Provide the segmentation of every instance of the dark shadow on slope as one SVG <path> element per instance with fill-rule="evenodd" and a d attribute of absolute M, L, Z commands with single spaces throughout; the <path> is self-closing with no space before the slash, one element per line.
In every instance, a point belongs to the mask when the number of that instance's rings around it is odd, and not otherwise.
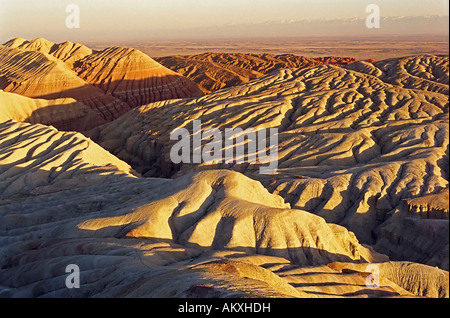
<path fill-rule="evenodd" d="M 61 131 L 69 131 L 84 132 L 106 123 L 107 121 L 101 117 L 99 113 L 93 110 L 81 103 L 74 103 L 68 104 L 53 105 L 37 109 L 31 113 L 31 115 L 23 121 L 33 124 L 40 124 L 52 126 Z"/>

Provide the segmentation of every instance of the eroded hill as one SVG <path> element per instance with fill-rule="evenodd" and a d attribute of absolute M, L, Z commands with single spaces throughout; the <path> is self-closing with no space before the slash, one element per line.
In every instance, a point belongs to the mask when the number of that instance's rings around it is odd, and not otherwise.
<path fill-rule="evenodd" d="M 97 51 L 69 42 L 58 44 L 42 39 L 14 39 L 0 46 L 0 226 L 0 296 L 9 297 L 420 297 L 448 297 L 448 230 L 448 127 L 448 57 L 423 55 L 382 61 L 308 60 L 292 56 L 204 55 L 205 72 L 193 65 L 192 75 L 214 74 L 210 94 L 201 97 L 197 86 L 136 50 L 118 47 Z M 169 137 L 176 128 L 184 128 L 194 140 L 194 121 L 201 124 L 202 134 L 215 127 L 222 132 L 228 128 L 276 129 L 276 170 L 262 175 L 263 162 L 195 163 L 174 163 L 169 153 L 178 140 Z M 79 266 L 82 289 L 66 289 L 67 266 L 73 264 Z M 247 139 L 245 159 L 267 148 L 252 150 Z M 224 142 L 215 150 L 222 154 L 229 150 Z M 188 146 L 189 159 L 197 149 Z M 207 73 L 215 64 L 217 73 Z M 241 84 L 217 91 L 224 86 Z"/>
<path fill-rule="evenodd" d="M 0 87 L 3 91 L 13 93 L 32 98 L 51 100 L 63 98 L 70 98 L 89 107 L 97 116 L 86 116 L 77 131 L 116 119 L 134 107 L 161 100 L 201 96 L 202 92 L 194 82 L 164 67 L 143 53 L 134 49 L 119 47 L 113 47 L 98 51 L 94 51 L 81 44 L 66 42 L 58 44 L 41 38 L 30 41 L 21 38 L 17 38 L 0 45 Z M 68 105 L 61 105 L 59 112 L 72 112 L 72 107 Z M 67 128 L 55 121 L 59 129 Z M 58 102 L 50 102 L 54 109 Z M 52 117 L 47 113 L 46 118 Z M 67 118 L 78 116 L 75 114 Z M 25 105 L 25 108 L 34 107 Z M 37 104 L 31 100 L 31 104 Z"/>
<path fill-rule="evenodd" d="M 396 259 L 418 261 L 448 269 L 448 191 L 444 191 L 448 186 L 448 84 L 448 57 L 418 56 L 376 63 L 385 67 L 376 76 L 353 70 L 354 63 L 345 68 L 329 65 L 293 70 L 282 70 L 239 86 L 219 91 L 198 99 L 160 102 L 136 108 L 115 121 L 91 132 L 90 136 L 111 152 L 129 163 L 144 176 L 177 176 L 201 169 L 230 169 L 239 171 L 263 183 L 269 191 L 279 195 L 294 208 L 302 209 L 323 217 L 328 222 L 339 224 L 354 232 L 361 242 L 374 245 L 378 250 Z M 193 120 L 201 121 L 203 132 L 212 127 L 221 130 L 228 128 L 278 128 L 278 170 L 272 175 L 260 175 L 258 164 L 213 163 L 174 165 L 170 157 L 170 149 L 178 141 L 170 139 L 170 134 L 177 128 L 186 128 L 193 135 Z M 418 218 L 409 200 L 424 197 L 433 194 L 440 195 L 447 204 L 439 215 L 429 210 L 428 219 Z M 402 71 L 399 65 L 416 65 L 411 72 Z M 428 208 L 422 205 L 421 211 L 426 214 Z"/>
<path fill-rule="evenodd" d="M 293 209 L 278 195 L 269 193 L 260 183 L 237 172 L 222 170 L 198 172 L 174 179 L 140 178 L 129 166 L 78 133 L 62 132 L 46 126 L 8 121 L 0 124 L 0 150 L 2 154 L 0 176 L 1 187 L 0 200 L 0 295 L 4 297 L 284 297 L 414 297 L 419 296 L 448 297 L 448 272 L 424 265 L 389 262 L 388 258 L 360 244 L 353 233 L 338 225 L 326 223 L 323 218 L 305 211 Z M 80 267 L 80 289 L 66 289 L 67 265 Z M 369 266 L 380 268 L 375 284 Z M 417 280 L 407 280 L 407 275 L 416 275 Z"/>
<path fill-rule="evenodd" d="M 286 68 L 301 68 L 325 64 L 342 65 L 346 65 L 358 60 L 351 58 L 332 57 L 310 58 L 290 54 L 276 55 L 272 54 L 214 53 L 204 53 L 204 54 L 181 56 L 172 56 L 155 58 L 156 61 L 196 82 L 206 95 L 214 91 L 246 83 L 251 80 L 261 77 L 275 70 Z"/>

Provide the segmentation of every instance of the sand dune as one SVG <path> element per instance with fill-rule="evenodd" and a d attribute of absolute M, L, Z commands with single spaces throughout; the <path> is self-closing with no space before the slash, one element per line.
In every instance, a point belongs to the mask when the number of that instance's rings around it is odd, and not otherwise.
<path fill-rule="evenodd" d="M 281 70 L 276 73 L 242 85 L 213 93 L 199 99 L 162 102 L 136 108 L 112 123 L 100 127 L 90 133 L 91 137 L 145 176 L 176 176 L 200 169 L 226 168 L 239 171 L 263 183 L 269 191 L 280 195 L 293 207 L 319 215 L 329 222 L 340 224 L 354 232 L 360 241 L 374 245 L 380 251 L 396 258 L 422 262 L 448 269 L 448 220 L 417 220 L 403 201 L 436 193 L 448 187 L 448 99 L 445 88 L 445 72 L 434 72 L 435 78 L 431 78 L 424 73 L 416 74 L 412 80 L 418 83 L 419 89 L 412 89 L 393 84 L 396 72 L 387 70 L 393 76 L 373 76 L 362 72 L 329 65 L 297 70 Z M 279 145 L 278 149 L 279 167 L 276 174 L 267 176 L 261 175 L 257 164 L 183 164 L 179 166 L 171 164 L 169 152 L 175 141 L 169 140 L 170 132 L 179 127 L 187 127 L 192 134 L 192 122 L 195 118 L 202 121 L 202 129 L 234 127 L 279 128 Z M 437 69 L 449 64 L 447 57 L 418 56 L 389 62 L 392 68 L 413 62 L 420 66 L 435 62 Z M 407 74 L 404 72 L 398 75 L 400 83 Z M 434 234 L 430 235 L 429 228 L 433 228 Z"/>
<path fill-rule="evenodd" d="M 184 77 L 162 66 L 140 51 L 133 49 L 117 47 L 108 48 L 101 51 L 93 51 L 82 44 L 67 42 L 57 44 L 42 38 L 30 41 L 20 38 L 15 38 L 0 46 L 0 89 L 32 98 L 48 99 L 71 98 L 90 107 L 104 121 L 110 121 L 119 117 L 133 107 L 160 100 L 202 96 L 202 94 L 196 84 Z M 98 124 L 99 120 L 94 120 L 90 125 Z M 83 131 L 80 126 L 76 131 Z"/>
<path fill-rule="evenodd" d="M 323 64 L 346 65 L 357 60 L 350 58 L 333 57 L 311 58 L 289 54 L 278 55 L 270 54 L 217 53 L 205 53 L 203 54 L 184 56 L 173 56 L 154 58 L 159 62 L 165 66 L 187 77 L 195 82 L 199 85 L 203 92 L 207 94 L 220 89 L 238 85 L 260 77 L 278 69 L 289 68 L 301 68 Z"/>
<path fill-rule="evenodd" d="M 449 297 L 448 158 L 448 56 L 423 55 L 378 61 L 328 58 L 314 60 L 291 55 L 210 54 L 157 60 L 183 73 L 179 75 L 137 50 L 118 46 L 96 52 L 81 44 L 66 42 L 58 44 L 41 38 L 29 41 L 17 37 L 0 47 L 0 297 L 414 297 Z M 185 128 L 193 135 L 193 120 L 200 120 L 203 133 L 210 128 L 277 129 L 278 169 L 270 174 L 260 174 L 261 163 L 173 163 L 169 151 L 176 142 L 169 137 L 175 128 Z M 66 288 L 67 265 L 78 265 L 82 289 Z"/>
<path fill-rule="evenodd" d="M 368 264 L 384 266 L 388 258 L 360 244 L 352 233 L 340 226 L 326 223 L 321 217 L 299 210 L 293 210 L 279 195 L 271 194 L 259 183 L 237 172 L 221 170 L 200 172 L 173 179 L 139 178 L 128 166 L 78 133 L 62 133 L 45 126 L 8 121 L 0 124 L 2 167 L 0 178 L 3 190 L 0 196 L 0 237 L 1 243 L 0 296 L 19 297 L 231 297 L 350 297 L 435 296 L 438 289 L 441 297 L 448 296 L 448 281 L 429 281 L 435 275 L 449 275 L 441 270 L 431 273 L 422 269 L 413 289 L 402 281 L 389 280 L 391 271 L 379 278 L 379 287 L 366 286 Z M 65 289 L 65 269 L 68 264 L 77 264 L 81 270 L 81 289 Z M 397 276 L 405 275 L 402 268 L 396 268 Z M 347 273 L 341 268 L 352 268 Z"/>
<path fill-rule="evenodd" d="M 372 63 L 367 61 L 360 61 L 345 67 L 347 68 L 373 75 L 378 77 L 388 83 L 400 86 L 405 88 L 416 89 L 438 92 L 447 95 L 449 94 L 448 86 L 449 84 L 449 64 L 448 57 L 428 55 L 424 55 L 419 59 L 416 57 L 407 57 L 400 59 L 390 59 Z"/>
<path fill-rule="evenodd" d="M 0 122 L 12 119 L 16 121 L 27 122 L 33 124 L 41 124 L 53 126 L 59 130 L 68 131 L 85 131 L 107 122 L 94 111 L 84 104 L 79 102 L 72 98 L 49 99 L 51 100 L 44 99 L 30 98 L 13 93 L 5 92 L 0 89 Z"/>
<path fill-rule="evenodd" d="M 78 61 L 74 65 L 75 72 L 88 83 L 100 88 L 105 92 L 125 102 L 132 107 L 150 103 L 161 100 L 191 97 L 198 97 L 203 95 L 196 84 L 181 75 L 166 68 L 138 50 L 124 47 L 113 47 L 89 55 Z"/>
<path fill-rule="evenodd" d="M 50 55 L 36 51 L 29 51 L 16 48 L 9 48 L 0 46 L 0 88 L 5 91 L 14 93 L 33 98 L 49 99 L 66 98 L 72 98 L 88 106 L 99 114 L 106 121 L 116 119 L 131 108 L 128 104 L 118 99 L 104 93 L 101 89 L 89 84 L 80 78 L 63 62 Z"/>

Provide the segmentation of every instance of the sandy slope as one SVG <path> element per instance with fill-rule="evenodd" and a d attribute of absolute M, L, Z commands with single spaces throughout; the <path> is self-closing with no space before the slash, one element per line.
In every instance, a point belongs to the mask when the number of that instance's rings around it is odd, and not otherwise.
<path fill-rule="evenodd" d="M 125 102 L 132 107 L 141 105 L 156 101 L 162 100 L 193 97 L 198 97 L 203 95 L 196 84 L 190 80 L 168 69 L 155 61 L 145 54 L 135 49 L 122 47 L 112 47 L 99 52 L 96 52 L 81 59 L 74 64 L 74 69 L 77 74 L 87 82 L 102 89 L 106 94 L 111 95 Z"/>
<path fill-rule="evenodd" d="M 304 297 L 448 297 L 448 179 L 448 56 L 418 56 L 374 62 L 358 62 L 345 66 L 323 65 L 279 70 L 262 77 L 269 67 L 278 68 L 272 56 L 258 56 L 271 61 L 265 65 L 254 60 L 205 55 L 210 63 L 226 65 L 226 69 L 251 72 L 239 79 L 244 84 L 196 98 L 174 99 L 146 104 L 156 99 L 195 96 L 200 92 L 182 76 L 163 82 L 174 74 L 138 51 L 125 48 L 111 48 L 97 52 L 70 42 L 58 44 L 42 39 L 13 39 L 0 48 L 0 267 L 0 297 Z M 203 132 L 209 128 L 278 128 L 278 171 L 268 175 L 259 174 L 260 164 L 172 164 L 169 154 L 174 141 L 169 139 L 173 129 L 183 127 L 191 131 L 193 119 L 201 120 Z M 66 289 L 66 265 L 79 265 L 82 289 Z M 85 133 L 63 132 L 44 124 L 67 130 L 84 130 L 108 122 Z M 290 68 L 299 60 L 285 56 Z M 148 72 L 156 76 L 151 81 L 145 76 Z"/>
<path fill-rule="evenodd" d="M 46 126 L 7 121 L 0 124 L 1 181 L 0 208 L 0 295 L 26 297 L 187 297 L 335 297 L 448 296 L 448 281 L 433 279 L 434 275 L 449 275 L 445 271 L 424 267 L 413 270 L 421 274 L 412 287 L 403 277 L 410 272 L 394 264 L 388 274 L 377 277 L 378 287 L 371 286 L 367 262 L 386 262 L 387 258 L 359 244 L 353 233 L 338 225 L 328 224 L 320 217 L 301 210 L 293 210 L 277 195 L 271 194 L 259 183 L 237 172 L 221 170 L 194 173 L 173 180 L 136 177 L 130 167 L 78 133 L 62 133 Z M 81 289 L 65 288 L 66 267 L 70 264 L 77 264 L 81 271 Z"/>
<path fill-rule="evenodd" d="M 197 83 L 204 93 L 210 93 L 217 90 L 245 83 L 253 79 L 258 78 L 275 70 L 286 68 L 301 68 L 323 64 L 344 65 L 357 61 L 351 58 L 327 57 L 314 59 L 290 54 L 277 55 L 271 54 L 218 53 L 204 53 L 204 54 L 180 56 L 171 56 L 154 58 L 159 62 L 165 66 L 187 77 Z"/>
<path fill-rule="evenodd" d="M 354 63 L 345 68 L 327 65 L 295 70 L 283 70 L 239 86 L 219 91 L 198 99 L 161 102 L 136 108 L 115 121 L 91 132 L 91 137 L 145 176 L 165 176 L 180 175 L 199 169 L 230 168 L 262 182 L 270 192 L 278 194 L 294 207 L 322 216 L 329 222 L 340 224 L 354 232 L 360 241 L 371 244 L 394 259 L 418 261 L 448 269 L 448 191 L 441 194 L 447 203 L 437 219 L 431 208 L 421 208 L 431 219 L 419 218 L 408 205 L 408 200 L 435 194 L 448 187 L 448 57 L 418 56 L 378 62 L 373 67 L 382 66 L 375 76 L 354 69 Z M 274 175 L 260 175 L 257 164 L 172 164 L 169 156 L 171 147 L 176 141 L 170 140 L 170 134 L 176 127 L 184 127 L 193 132 L 192 122 L 201 119 L 203 131 L 209 128 L 278 128 L 279 144 L 278 148 L 279 168 Z"/>
<path fill-rule="evenodd" d="M 62 98 L 72 98 L 88 106 L 95 111 L 105 120 L 111 120 L 116 118 L 130 109 L 127 104 L 111 96 L 106 95 L 102 90 L 87 83 L 79 77 L 61 61 L 47 54 L 36 51 L 30 51 L 0 46 L 0 88 L 5 91 L 14 93 L 33 98 L 53 99 Z"/>
<path fill-rule="evenodd" d="M 23 38 L 15 38 L 10 40 L 3 44 L 4 46 L 12 48 L 18 48 L 24 50 L 32 51 L 36 51 L 49 54 L 66 63 L 70 67 L 72 67 L 74 63 L 84 57 L 93 53 L 91 49 L 80 43 L 75 43 L 68 41 L 61 43 L 57 44 L 53 42 L 43 38 L 39 38 L 29 41 Z"/>
<path fill-rule="evenodd" d="M 98 115 L 86 126 L 95 126 L 102 122 L 110 121 L 119 117 L 133 107 L 160 100 L 202 96 L 201 92 L 197 85 L 188 79 L 164 67 L 143 53 L 134 49 L 119 47 L 113 47 L 100 51 L 93 51 L 85 46 L 77 43 L 67 42 L 57 44 L 42 38 L 29 41 L 19 38 L 11 40 L 0 46 L 0 89 L 28 97 L 51 100 L 61 98 L 71 98 L 88 106 Z M 71 106 L 65 106 L 63 111 L 71 111 Z M 85 127 L 78 127 L 76 131 L 83 131 Z M 58 105 L 57 101 L 52 101 L 51 105 Z M 78 117 L 74 113 L 72 117 Z"/>
<path fill-rule="evenodd" d="M 85 131 L 107 122 L 94 111 L 83 103 L 79 102 L 72 98 L 46 99 L 29 98 L 21 95 L 0 90 L 0 122 L 11 119 L 22 122 L 26 122 L 34 124 L 41 124 L 53 126 L 59 130 L 70 131 Z"/>

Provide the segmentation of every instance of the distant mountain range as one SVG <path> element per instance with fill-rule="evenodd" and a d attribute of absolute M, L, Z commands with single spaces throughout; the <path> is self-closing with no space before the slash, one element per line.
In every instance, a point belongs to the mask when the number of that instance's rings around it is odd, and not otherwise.
<path fill-rule="evenodd" d="M 380 28 L 376 29 L 374 28 L 370 29 L 366 27 L 365 18 L 314 20 L 289 20 L 269 21 L 258 23 L 244 23 L 238 22 L 207 27 L 184 29 L 162 30 L 153 32 L 149 37 L 179 38 L 183 38 L 187 37 L 192 38 L 198 37 L 199 38 L 243 38 L 274 37 L 321 36 L 344 36 L 399 35 L 423 35 L 427 34 L 440 35 L 448 35 L 449 21 L 449 15 L 434 15 L 432 16 L 386 17 L 380 17 Z"/>

